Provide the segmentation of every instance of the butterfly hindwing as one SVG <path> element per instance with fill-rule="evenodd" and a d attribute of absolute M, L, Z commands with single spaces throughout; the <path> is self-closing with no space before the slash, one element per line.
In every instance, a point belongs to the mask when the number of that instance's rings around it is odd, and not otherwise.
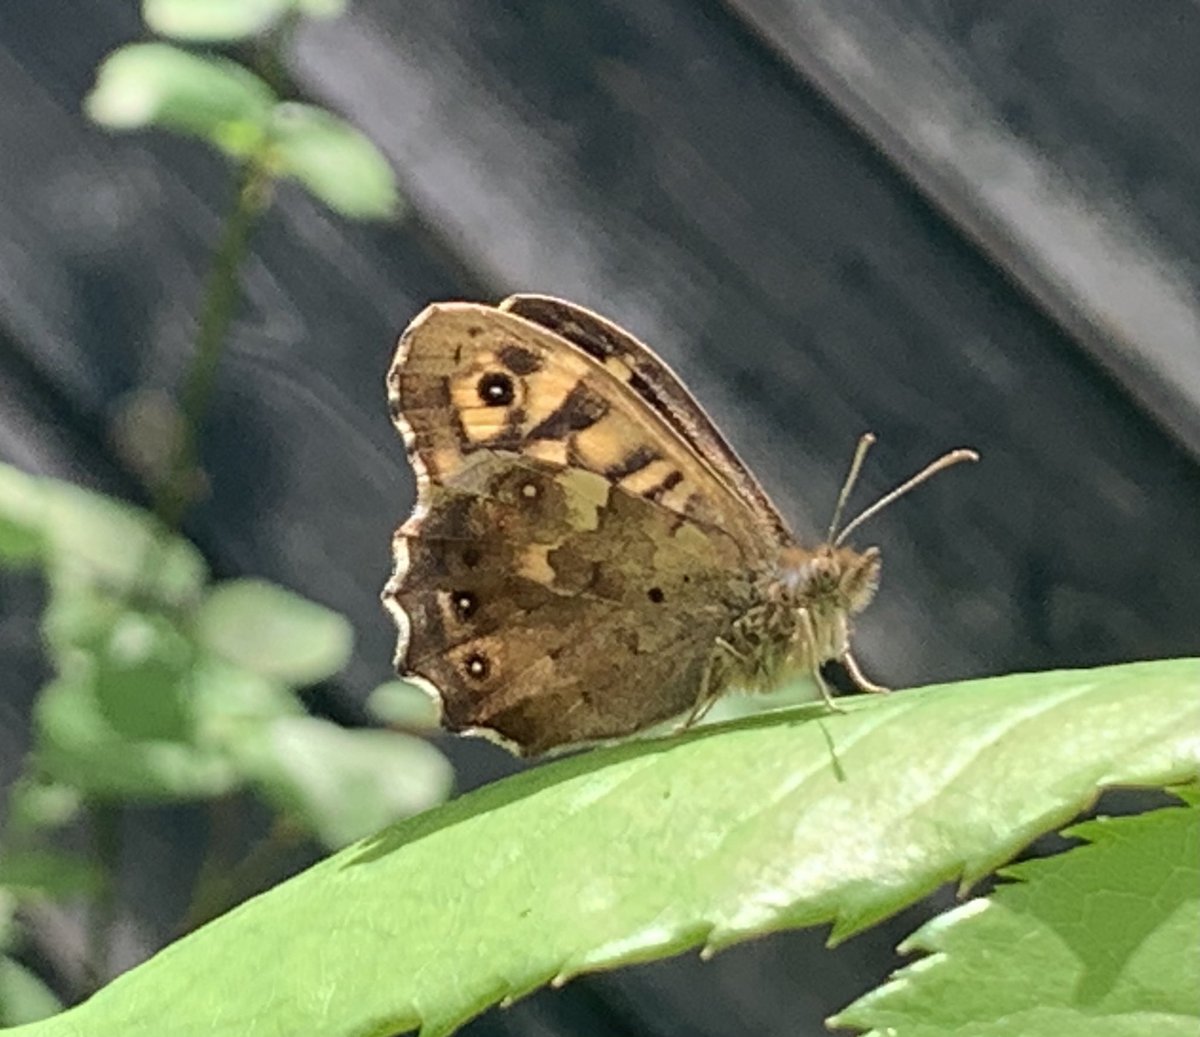
<path fill-rule="evenodd" d="M 590 473 L 527 461 L 517 466 L 500 454 L 487 454 L 470 466 L 471 484 L 465 489 L 451 481 L 431 486 L 425 516 L 397 531 L 397 572 L 384 595 L 404 618 L 400 662 L 405 673 L 424 679 L 441 692 L 445 725 L 454 730 L 486 729 L 530 754 L 566 742 L 595 740 L 629 733 L 690 708 L 699 694 L 709 651 L 731 619 L 729 600 L 739 589 L 729 572 L 739 558 L 729 541 L 677 523 L 669 512 L 635 495 L 621 494 L 594 511 L 593 523 L 574 527 L 564 516 L 583 513 Z M 521 492 L 533 484 L 536 496 Z"/>

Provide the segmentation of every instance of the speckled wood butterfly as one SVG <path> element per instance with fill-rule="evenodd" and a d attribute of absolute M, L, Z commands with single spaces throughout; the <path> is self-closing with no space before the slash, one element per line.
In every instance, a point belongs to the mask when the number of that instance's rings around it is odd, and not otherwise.
<path fill-rule="evenodd" d="M 584 308 L 545 296 L 516 295 L 497 306 L 454 301 L 429 306 L 403 333 L 387 380 L 392 417 L 404 438 L 419 482 L 416 508 L 394 536 L 394 570 L 382 596 L 399 629 L 397 669 L 436 694 L 448 729 L 490 735 L 521 755 L 627 735 L 675 716 L 695 720 L 725 689 L 770 690 L 792 673 L 810 673 L 829 702 L 819 666 L 837 658 L 862 690 L 882 690 L 864 677 L 849 649 L 851 618 L 868 604 L 879 580 L 880 551 L 847 547 L 846 536 L 866 518 L 941 468 L 977 456 L 969 449 L 949 452 L 839 530 L 836 525 L 872 437 L 861 439 L 825 543 L 801 546 L 761 487 L 673 373 L 648 348 L 617 326 Z"/>

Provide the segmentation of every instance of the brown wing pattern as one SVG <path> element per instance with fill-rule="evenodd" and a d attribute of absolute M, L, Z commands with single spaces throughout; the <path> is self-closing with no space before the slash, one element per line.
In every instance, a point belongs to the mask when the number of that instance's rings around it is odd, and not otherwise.
<path fill-rule="evenodd" d="M 661 359 L 627 331 L 584 307 L 548 295 L 516 294 L 504 300 L 499 308 L 523 317 L 568 340 L 630 384 L 640 398 L 703 458 L 717 477 L 728 483 L 757 515 L 763 527 L 783 543 L 791 542 L 792 534 L 769 496 L 671 369 Z"/>
<path fill-rule="evenodd" d="M 384 595 L 405 618 L 401 640 L 402 670 L 430 682 L 441 694 L 444 724 L 452 730 L 488 729 L 530 755 L 564 743 L 617 737 L 682 712 L 694 704 L 712 645 L 728 626 L 741 588 L 728 575 L 739 556 L 729 540 L 674 521 L 670 513 L 639 497 L 620 493 L 596 513 L 596 524 L 583 528 L 564 527 L 562 519 L 589 499 L 588 473 L 532 462 L 516 465 L 499 453 L 490 453 L 471 465 L 469 481 L 431 487 L 429 507 L 418 525 L 406 524 L 396 535 L 397 572 Z"/>
<path fill-rule="evenodd" d="M 427 309 L 404 334 L 388 379 L 393 413 L 418 471 L 418 507 L 395 536 L 395 571 L 383 595 L 401 628 L 397 665 L 439 690 L 447 727 L 494 731 L 524 752 L 625 734 L 690 708 L 700 690 L 711 647 L 737 612 L 748 578 L 774 550 L 759 513 L 620 378 L 619 370 L 520 316 L 476 304 L 441 304 Z"/>
<path fill-rule="evenodd" d="M 759 552 L 774 539 L 761 511 L 733 484 L 719 478 L 712 466 L 658 411 L 646 404 L 624 377 L 629 370 L 616 359 L 606 364 L 551 331 L 514 314 L 479 304 L 447 303 L 430 306 L 404 332 L 388 380 L 391 411 L 424 475 L 435 482 L 469 464 L 480 450 L 505 450 L 555 465 L 577 467 L 600 475 L 624 492 L 639 495 L 686 519 L 718 527 L 752 552 Z"/>

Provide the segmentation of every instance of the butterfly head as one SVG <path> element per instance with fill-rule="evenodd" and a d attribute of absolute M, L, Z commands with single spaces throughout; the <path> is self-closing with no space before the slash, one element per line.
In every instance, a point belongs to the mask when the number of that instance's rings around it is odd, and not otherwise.
<path fill-rule="evenodd" d="M 792 613 L 805 615 L 822 658 L 837 657 L 844 651 L 849 637 L 849 619 L 865 609 L 872 599 L 878 586 L 881 567 L 881 556 L 878 548 L 873 547 L 860 551 L 850 547 L 824 543 L 812 550 L 797 547 L 783 553 L 775 587 L 781 603 Z M 803 625 L 797 625 L 797 636 L 802 639 Z"/>
<path fill-rule="evenodd" d="M 797 545 L 784 550 L 768 583 L 760 618 L 753 620 L 754 638 L 775 642 L 781 652 L 764 667 L 770 674 L 768 684 L 795 670 L 809 670 L 827 660 L 844 657 L 848 653 L 853 616 L 865 609 L 872 599 L 878 585 L 881 563 L 879 548 L 856 549 L 826 542 L 811 550 Z"/>
<path fill-rule="evenodd" d="M 797 546 L 784 550 L 770 582 L 767 612 L 775 617 L 776 627 L 794 648 L 788 661 L 793 665 L 809 665 L 838 657 L 858 670 L 849 653 L 850 619 L 869 605 L 878 586 L 881 566 L 880 550 L 874 546 L 861 551 L 845 544 L 848 536 L 864 522 L 940 470 L 962 461 L 978 459 L 974 451 L 963 449 L 947 453 L 865 509 L 847 524 L 841 525 L 841 515 L 875 436 L 868 433 L 860 439 L 848 474 L 841 490 L 825 541 L 812 550 Z M 869 682 L 855 677 L 865 688 Z"/>
<path fill-rule="evenodd" d="M 865 522 L 938 472 L 960 462 L 978 460 L 978 455 L 970 449 L 953 450 L 936 459 L 903 483 L 881 497 L 846 524 L 841 525 L 841 517 L 869 449 L 876 439 L 868 432 L 860 438 L 848 473 L 838 498 L 825 542 L 811 552 L 800 551 L 798 559 L 784 565 L 792 570 L 793 592 L 799 605 L 810 608 L 814 614 L 835 611 L 847 616 L 861 612 L 871 600 L 878 585 L 881 561 L 878 548 L 872 547 L 860 552 L 844 544 L 848 536 Z"/>
<path fill-rule="evenodd" d="M 849 547 L 825 543 L 791 567 L 786 577 L 791 586 L 793 599 L 798 606 L 806 608 L 816 615 L 837 612 L 850 616 L 861 612 L 871 601 L 878 586 L 881 564 L 879 548 L 871 547 L 861 552 Z"/>

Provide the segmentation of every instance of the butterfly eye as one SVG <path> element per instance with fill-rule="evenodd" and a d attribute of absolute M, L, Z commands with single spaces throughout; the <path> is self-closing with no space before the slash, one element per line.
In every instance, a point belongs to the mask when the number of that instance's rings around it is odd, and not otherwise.
<path fill-rule="evenodd" d="M 488 661 L 483 655 L 477 653 L 468 657 L 465 662 L 465 670 L 468 676 L 476 680 L 483 680 L 488 676 L 490 669 Z"/>
<path fill-rule="evenodd" d="M 515 396 L 515 391 L 513 381 L 509 375 L 499 372 L 492 371 L 484 374 L 477 383 L 477 392 L 480 399 L 486 406 L 507 406 L 512 403 Z"/>
<path fill-rule="evenodd" d="M 665 599 L 665 595 L 662 589 L 658 587 L 651 587 L 647 592 L 648 599 L 653 603 L 657 604 L 662 603 Z"/>
<path fill-rule="evenodd" d="M 478 599 L 473 593 L 466 591 L 456 591 L 451 596 L 452 605 L 456 616 L 461 622 L 469 619 L 476 611 L 478 607 Z"/>

